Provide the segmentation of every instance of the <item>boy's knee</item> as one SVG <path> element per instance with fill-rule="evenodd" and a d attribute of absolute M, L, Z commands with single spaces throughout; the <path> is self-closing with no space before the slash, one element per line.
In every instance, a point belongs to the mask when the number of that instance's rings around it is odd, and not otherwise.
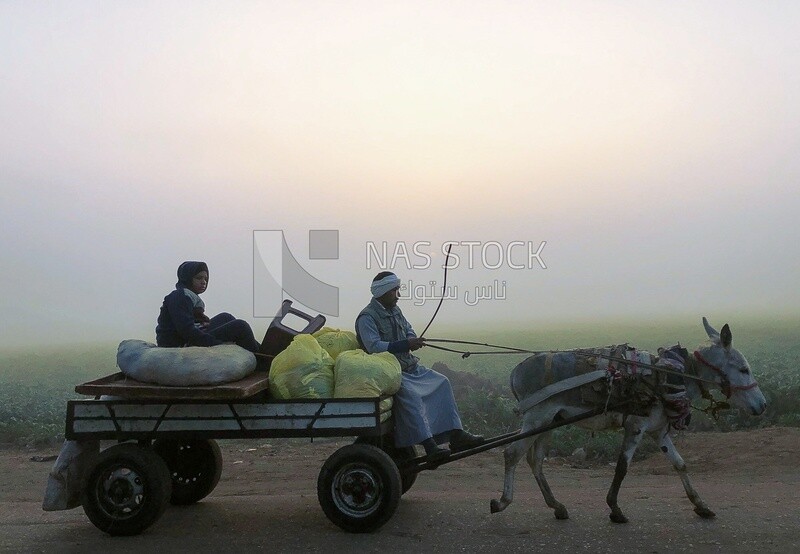
<path fill-rule="evenodd" d="M 235 333 L 241 336 L 252 336 L 252 330 L 248 322 L 240 319 L 236 319 L 227 324 L 227 326 L 233 329 Z"/>

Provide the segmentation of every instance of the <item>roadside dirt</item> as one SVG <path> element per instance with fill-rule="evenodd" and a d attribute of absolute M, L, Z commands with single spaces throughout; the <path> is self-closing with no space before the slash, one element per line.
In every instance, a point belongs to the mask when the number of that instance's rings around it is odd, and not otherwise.
<path fill-rule="evenodd" d="M 686 434 L 677 441 L 698 491 L 718 516 L 713 521 L 696 517 L 676 474 L 661 455 L 633 464 L 621 491 L 620 502 L 631 523 L 619 525 L 610 522 L 604 498 L 614 470 L 607 465 L 584 468 L 572 467 L 568 460 L 550 459 L 545 470 L 555 494 L 569 509 L 571 519 L 559 522 L 546 507 L 526 464 L 518 466 L 515 502 L 502 514 L 489 514 L 489 499 L 498 497 L 502 484 L 502 454 L 498 449 L 423 473 L 403 499 L 393 518 L 375 534 L 361 535 L 345 534 L 327 520 L 316 499 L 316 477 L 325 459 L 346 441 L 316 441 L 312 444 L 283 440 L 221 441 L 225 463 L 222 480 L 210 497 L 191 507 L 170 507 L 157 523 L 139 537 L 109 537 L 94 527 L 80 509 L 49 514 L 40 510 L 46 479 L 53 462 L 33 462 L 31 457 L 57 453 L 53 451 L 0 450 L 0 550 L 12 552 L 212 552 L 216 551 L 391 552 L 689 552 L 800 552 L 800 429 L 774 428 L 746 432 Z"/>

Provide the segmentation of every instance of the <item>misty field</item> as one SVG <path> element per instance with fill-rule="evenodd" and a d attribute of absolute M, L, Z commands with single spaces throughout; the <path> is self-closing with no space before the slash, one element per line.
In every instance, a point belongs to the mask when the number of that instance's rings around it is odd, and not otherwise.
<path fill-rule="evenodd" d="M 24 349 L 0 352 L 0 444 L 20 446 L 61 442 L 63 437 L 66 400 L 80 397 L 73 390 L 76 384 L 115 372 L 116 344 L 88 344 L 84 346 L 43 349 Z M 748 358 L 761 388 L 768 400 L 768 410 L 762 417 L 751 417 L 734 410 L 725 412 L 716 423 L 700 412 L 694 412 L 691 427 L 695 430 L 727 430 L 775 425 L 800 426 L 800 320 L 776 321 L 730 321 L 734 339 L 733 344 Z M 642 349 L 654 351 L 658 346 L 668 346 L 679 342 L 691 350 L 705 341 L 705 335 L 698 316 L 696 322 L 632 324 L 610 322 L 548 328 L 508 329 L 447 328 L 434 326 L 428 334 L 428 338 L 449 338 L 494 343 L 535 350 L 560 349 L 628 343 Z M 461 394 L 458 399 L 465 426 L 474 432 L 494 434 L 518 428 L 508 383 L 509 372 L 526 355 L 472 356 L 464 360 L 458 355 L 427 348 L 418 352 L 424 363 L 429 366 L 438 361 L 447 364 L 451 369 L 471 372 L 490 381 L 499 393 L 493 394 L 473 389 Z M 582 445 L 590 458 L 613 459 L 618 442 L 615 432 L 592 434 L 576 428 L 559 429 L 551 445 L 557 454 L 565 455 Z M 645 444 L 643 450 L 645 454 L 655 446 Z M 711 321 L 718 329 L 725 321 Z"/>

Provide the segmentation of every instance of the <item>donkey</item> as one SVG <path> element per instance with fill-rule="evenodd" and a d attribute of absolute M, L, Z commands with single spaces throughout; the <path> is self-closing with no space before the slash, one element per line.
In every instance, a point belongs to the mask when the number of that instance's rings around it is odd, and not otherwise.
<path fill-rule="evenodd" d="M 678 473 L 688 497 L 695 507 L 694 511 L 703 518 L 716 517 L 695 490 L 688 477 L 685 463 L 675 448 L 669 433 L 670 425 L 663 402 L 657 401 L 650 407 L 648 415 L 629 415 L 624 418 L 621 413 L 608 412 L 577 424 L 593 430 L 624 427 L 624 437 L 613 480 L 606 498 L 607 503 L 611 509 L 610 518 L 614 523 L 624 523 L 628 520 L 618 505 L 619 490 L 633 456 L 646 432 L 653 437 Z M 761 415 L 766 409 L 766 400 L 753 377 L 749 364 L 742 354 L 731 346 L 732 334 L 727 323 L 718 333 L 703 316 L 703 324 L 711 341 L 710 345 L 700 347 L 686 360 L 685 375 L 699 377 L 702 381 L 686 378 L 686 392 L 690 399 L 703 395 L 703 383 L 711 382 L 721 389 L 731 402 L 755 415 Z M 492 498 L 490 508 L 492 513 L 500 512 L 509 506 L 513 499 L 514 471 L 521 458 L 525 455 L 548 507 L 553 508 L 556 519 L 568 519 L 568 512 L 564 505 L 556 500 L 543 473 L 543 463 L 550 431 L 514 442 L 504 450 L 505 474 L 502 497 L 498 500 Z M 520 402 L 546 385 L 545 369 L 558 380 L 576 375 L 577 355 L 569 352 L 551 354 L 550 366 L 545 368 L 547 354 L 539 354 L 529 357 L 514 368 L 511 375 L 511 390 Z M 580 414 L 595 406 L 587 406 L 579 389 L 572 388 L 546 399 L 526 412 L 523 417 L 522 432 L 538 428 L 559 420 Z"/>

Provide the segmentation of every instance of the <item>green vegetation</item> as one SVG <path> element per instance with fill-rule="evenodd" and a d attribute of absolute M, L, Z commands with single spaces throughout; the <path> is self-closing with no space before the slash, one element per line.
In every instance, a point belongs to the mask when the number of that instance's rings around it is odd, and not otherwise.
<path fill-rule="evenodd" d="M 54 348 L 43 350 L 21 350 L 0 352 L 0 444 L 24 445 L 60 442 L 63 438 L 67 400 L 81 397 L 74 392 L 75 385 L 116 372 L 115 363 L 116 345 L 89 344 L 82 347 Z"/>
<path fill-rule="evenodd" d="M 116 344 L 91 344 L 80 347 L 8 351 L 0 353 L 0 444 L 22 445 L 60 441 L 63 437 L 66 400 L 80 397 L 73 391 L 76 384 L 107 375 L 115 371 Z M 693 412 L 692 430 L 729 430 L 776 425 L 800 425 L 800 320 L 785 322 L 751 321 L 731 321 L 735 344 L 748 358 L 769 404 L 767 412 L 763 417 L 752 417 L 735 410 L 724 412 L 716 423 L 700 412 Z M 561 349 L 626 342 L 648 350 L 678 342 L 691 349 L 704 342 L 705 336 L 698 316 L 697 321 L 685 321 L 680 323 L 616 324 L 586 324 L 574 327 L 541 329 L 534 326 L 524 330 L 435 329 L 429 336 L 462 339 L 509 345 L 532 350 Z M 445 362 L 451 369 L 472 372 L 492 382 L 502 391 L 500 395 L 488 395 L 482 390 L 470 390 L 458 399 L 465 426 L 472 431 L 492 435 L 515 430 L 519 424 L 508 387 L 509 371 L 527 355 L 472 356 L 464 360 L 458 355 L 427 348 L 420 351 L 423 362 L 430 366 L 436 361 Z M 559 455 L 568 455 L 577 447 L 584 447 L 590 459 L 612 460 L 616 458 L 620 437 L 618 432 L 591 433 L 572 427 L 557 430 L 549 448 Z M 655 445 L 647 441 L 641 450 L 646 453 L 655 450 Z M 725 321 L 714 321 L 720 327 Z"/>

